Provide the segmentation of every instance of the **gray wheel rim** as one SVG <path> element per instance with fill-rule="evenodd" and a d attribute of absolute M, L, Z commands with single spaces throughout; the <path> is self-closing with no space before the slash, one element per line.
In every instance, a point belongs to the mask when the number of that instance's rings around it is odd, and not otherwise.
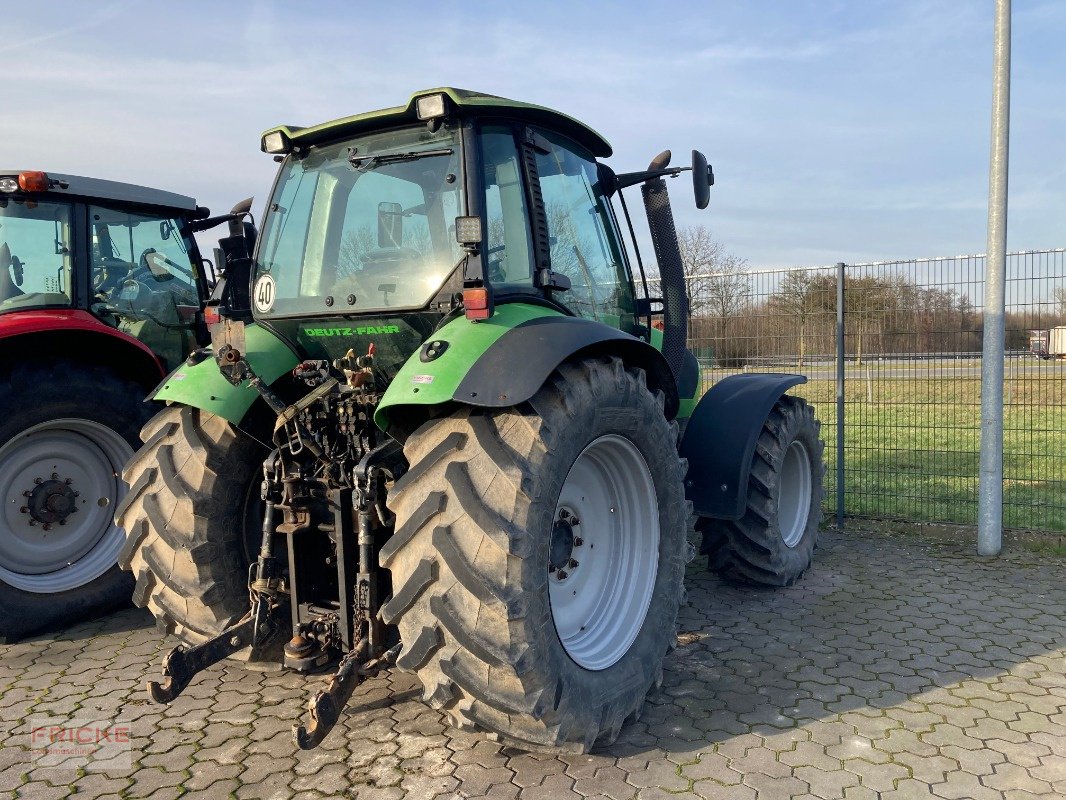
<path fill-rule="evenodd" d="M 78 588 L 99 577 L 115 564 L 124 539 L 123 531 L 113 523 L 114 510 L 127 490 L 120 477 L 122 467 L 134 451 L 120 434 L 105 425 L 85 419 L 68 418 L 53 420 L 29 428 L 0 446 L 0 497 L 4 501 L 0 524 L 0 579 L 14 588 L 33 593 L 50 594 Z M 44 523 L 34 517 L 30 499 L 35 491 L 52 486 L 66 486 L 65 495 L 76 509 L 58 522 Z"/>
<path fill-rule="evenodd" d="M 556 511 L 556 526 L 565 525 L 573 546 L 564 559 L 557 553 L 550 554 L 548 581 L 552 617 L 558 636 L 570 658 L 586 670 L 603 670 L 615 664 L 627 653 L 643 627 L 657 579 L 660 532 L 657 494 L 650 470 L 638 448 L 628 438 L 612 434 L 598 437 L 581 452 L 564 481 Z M 553 546 L 557 544 L 553 528 Z"/>
<path fill-rule="evenodd" d="M 789 444 L 784 456 L 779 478 L 778 509 L 778 519 L 782 538 L 786 546 L 791 549 L 797 546 L 803 537 L 810 514 L 811 492 L 811 466 L 809 453 L 801 441 L 795 440 Z"/>

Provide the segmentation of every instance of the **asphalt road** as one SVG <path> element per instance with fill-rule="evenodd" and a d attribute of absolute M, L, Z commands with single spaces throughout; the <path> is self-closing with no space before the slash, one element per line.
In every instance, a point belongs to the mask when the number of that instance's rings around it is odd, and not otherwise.
<path fill-rule="evenodd" d="M 981 365 L 970 360 L 943 359 L 867 361 L 860 365 L 848 362 L 845 368 L 847 379 L 864 379 L 868 371 L 872 379 L 975 378 L 981 378 Z M 1066 360 L 1048 361 L 1009 359 L 1004 366 L 1004 374 L 1006 378 L 1038 377 L 1052 379 L 1066 379 Z M 836 380 L 836 365 L 823 363 L 801 365 L 782 363 L 767 367 L 760 366 L 752 371 L 772 371 L 800 373 L 817 380 Z M 714 370 L 704 371 L 717 377 L 723 374 L 741 373 L 745 370 Z"/>

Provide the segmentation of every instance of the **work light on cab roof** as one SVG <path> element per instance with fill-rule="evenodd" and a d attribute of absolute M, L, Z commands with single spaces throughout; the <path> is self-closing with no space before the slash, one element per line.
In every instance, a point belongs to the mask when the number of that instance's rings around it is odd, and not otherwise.
<path fill-rule="evenodd" d="M 19 191 L 24 192 L 44 192 L 51 188 L 53 183 L 44 171 L 28 170 L 20 172 L 17 177 L 10 176 L 0 179 L 0 192 L 11 193 Z M 61 189 L 67 187 L 60 182 Z"/>

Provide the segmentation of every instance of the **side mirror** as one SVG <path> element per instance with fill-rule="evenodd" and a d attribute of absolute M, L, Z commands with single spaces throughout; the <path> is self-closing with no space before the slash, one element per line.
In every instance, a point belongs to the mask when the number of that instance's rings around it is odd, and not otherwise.
<path fill-rule="evenodd" d="M 709 205 L 710 189 L 714 182 L 713 170 L 708 164 L 705 156 L 697 150 L 692 150 L 692 171 L 695 201 L 697 209 L 704 209 Z"/>
<path fill-rule="evenodd" d="M 403 209 L 401 203 L 383 201 L 378 203 L 377 234 L 377 243 L 379 248 L 398 248 L 402 246 L 403 234 Z"/>

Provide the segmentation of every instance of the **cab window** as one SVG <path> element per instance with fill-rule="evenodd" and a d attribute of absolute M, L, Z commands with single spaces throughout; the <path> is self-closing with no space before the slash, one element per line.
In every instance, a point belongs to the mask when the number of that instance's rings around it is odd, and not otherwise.
<path fill-rule="evenodd" d="M 517 149 L 511 128 L 503 126 L 486 126 L 482 132 L 482 148 L 484 168 L 486 232 L 485 258 L 487 275 L 494 286 L 513 284 L 531 286 L 534 264 L 525 193 Z"/>
<path fill-rule="evenodd" d="M 175 365 L 193 346 L 193 325 L 199 306 L 197 271 L 190 258 L 190 242 L 184 235 L 180 220 L 166 215 L 141 214 L 113 208 L 89 206 L 89 218 L 93 301 L 92 309 L 101 319 L 136 337 L 162 356 L 169 366 Z"/>
<path fill-rule="evenodd" d="M 0 311 L 50 306 L 66 306 L 71 304 L 72 243 L 71 238 L 71 208 L 69 204 L 40 201 L 0 199 Z"/>
<path fill-rule="evenodd" d="M 581 316 L 629 330 L 634 323 L 632 287 L 616 238 L 607 200 L 602 191 L 594 158 L 583 148 L 563 137 L 548 131 L 540 131 L 549 144 L 549 153 L 537 153 L 537 163 L 548 228 L 552 269 L 567 276 L 571 282 L 571 290 L 555 294 L 556 298 Z"/>

